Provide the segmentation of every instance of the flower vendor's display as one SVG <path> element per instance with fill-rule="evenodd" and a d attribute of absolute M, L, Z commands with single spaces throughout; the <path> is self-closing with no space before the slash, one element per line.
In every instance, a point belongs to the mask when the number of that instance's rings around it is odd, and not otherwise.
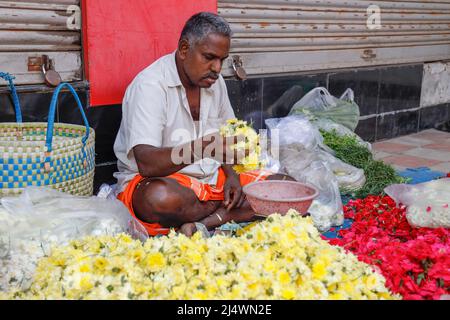
<path fill-rule="evenodd" d="M 235 119 L 228 120 L 226 125 L 222 126 L 220 129 L 220 134 L 224 137 L 243 136 L 245 140 L 239 142 L 231 148 L 238 150 L 243 150 L 247 149 L 250 150 L 249 155 L 244 158 L 241 163 L 233 166 L 233 169 L 238 173 L 240 173 L 255 170 L 261 168 L 263 164 L 260 159 L 261 148 L 259 144 L 259 136 L 256 132 L 252 127 L 248 125 L 246 121 Z"/>
<path fill-rule="evenodd" d="M 406 299 L 440 299 L 441 296 L 450 294 L 450 230 L 443 228 L 413 228 L 407 221 L 404 207 L 397 208 L 394 201 L 389 197 L 370 196 L 365 199 L 353 200 L 344 208 L 346 218 L 355 219 L 350 229 L 338 231 L 342 239 L 331 239 L 330 243 L 340 245 L 357 255 L 360 260 L 378 267 L 386 279 L 386 284 L 393 292 L 401 294 Z"/>
<path fill-rule="evenodd" d="M 54 248 L 49 256 L 40 260 L 34 278 L 34 282 L 29 290 L 11 292 L 2 298 L 71 299 L 399 299 L 385 288 L 385 279 L 365 263 L 358 261 L 354 255 L 337 246 L 331 246 L 321 238 L 310 217 L 304 218 L 292 209 L 286 216 L 272 215 L 263 222 L 252 224 L 235 236 L 231 237 L 220 235 L 205 239 L 197 232 L 191 239 L 173 232 L 167 237 L 148 239 L 144 244 L 124 234 L 116 236 L 92 236 L 72 242 L 67 246 Z"/>

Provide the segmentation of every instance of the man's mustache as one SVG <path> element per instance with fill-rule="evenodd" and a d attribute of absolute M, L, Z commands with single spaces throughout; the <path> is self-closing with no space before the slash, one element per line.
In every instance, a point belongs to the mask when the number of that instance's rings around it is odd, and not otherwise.
<path fill-rule="evenodd" d="M 215 73 L 210 73 L 204 77 L 204 79 L 211 78 L 215 80 L 217 80 L 219 78 L 219 74 Z"/>

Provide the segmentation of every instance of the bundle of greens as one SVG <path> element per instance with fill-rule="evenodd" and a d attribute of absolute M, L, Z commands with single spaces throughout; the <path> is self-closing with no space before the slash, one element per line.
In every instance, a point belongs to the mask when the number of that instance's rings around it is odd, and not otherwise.
<path fill-rule="evenodd" d="M 320 130 L 321 133 L 324 139 L 324 143 L 334 151 L 337 158 L 351 165 L 364 170 L 366 177 L 366 183 L 362 188 L 355 192 L 350 192 L 346 190 L 341 190 L 341 193 L 350 195 L 357 198 L 364 198 L 370 195 L 384 195 L 384 188 L 392 184 L 403 183 L 407 181 L 398 175 L 395 171 L 393 167 L 380 161 L 374 160 L 373 156 L 369 149 L 361 145 L 355 137 L 347 135 L 341 136 L 334 130 L 327 132 L 329 131 Z"/>

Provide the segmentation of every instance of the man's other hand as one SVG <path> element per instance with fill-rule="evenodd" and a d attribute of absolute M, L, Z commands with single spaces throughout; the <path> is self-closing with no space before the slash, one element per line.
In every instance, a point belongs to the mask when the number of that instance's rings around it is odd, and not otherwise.
<path fill-rule="evenodd" d="M 242 187 L 240 183 L 239 176 L 235 173 L 233 169 L 228 166 L 223 166 L 226 173 L 227 177 L 224 187 L 224 205 L 227 211 L 229 211 L 234 208 L 237 208 L 241 207 L 245 199 L 245 195 L 242 190 Z"/>

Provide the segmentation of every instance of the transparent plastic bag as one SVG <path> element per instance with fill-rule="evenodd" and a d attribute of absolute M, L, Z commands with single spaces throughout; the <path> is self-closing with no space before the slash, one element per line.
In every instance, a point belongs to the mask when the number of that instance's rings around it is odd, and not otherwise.
<path fill-rule="evenodd" d="M 326 149 L 327 148 L 323 143 L 323 138 L 318 130 L 309 120 L 305 115 L 293 115 L 282 118 L 276 118 L 266 119 L 265 122 L 267 127 L 270 131 L 270 136 L 272 136 L 274 131 L 278 130 L 279 145 L 300 144 L 304 149 L 311 150 L 319 146 Z"/>
<path fill-rule="evenodd" d="M 130 215 L 127 208 L 118 199 L 106 199 L 98 197 L 80 197 L 66 194 L 50 188 L 40 187 L 27 187 L 19 197 L 6 197 L 1 199 L 0 214 L 0 268 L 2 272 L 0 276 L 0 291 L 15 288 L 25 289 L 30 285 L 35 267 L 39 258 L 48 255 L 53 245 L 66 245 L 72 240 L 91 235 L 114 235 L 120 233 L 128 233 L 144 242 L 148 237 L 146 230 L 139 222 Z"/>
<path fill-rule="evenodd" d="M 330 154 L 323 151 L 318 152 L 318 157 L 328 165 L 336 178 L 339 185 L 339 189 L 348 192 L 353 192 L 358 190 L 364 186 L 366 179 L 363 169 L 359 169 L 344 162 Z"/>
<path fill-rule="evenodd" d="M 98 193 L 97 192 L 97 197 L 107 199 L 116 199 L 117 197 L 118 192 L 117 188 L 117 184 L 109 185 L 105 183 L 103 183 L 100 187 Z"/>
<path fill-rule="evenodd" d="M 332 171 L 325 161 L 320 160 L 318 153 L 321 151 L 316 148 L 311 150 L 304 149 L 301 144 L 293 144 L 280 146 L 280 161 L 281 169 L 280 171 L 291 176 L 298 181 L 309 183 L 317 187 L 319 191 L 319 195 L 313 202 L 308 211 L 311 214 L 314 224 L 320 232 L 326 232 L 333 226 L 339 226 L 343 224 L 344 219 L 338 182 Z"/>
<path fill-rule="evenodd" d="M 402 184 L 396 184 L 386 187 L 384 191 L 388 195 L 395 200 L 398 205 L 402 204 L 406 206 L 406 217 L 410 225 L 416 227 L 438 228 L 439 227 L 450 228 L 450 177 L 414 185 Z"/>
<path fill-rule="evenodd" d="M 345 91 L 339 99 L 331 95 L 325 87 L 317 87 L 309 92 L 293 106 L 289 114 L 289 115 L 300 114 L 305 114 L 311 119 L 329 119 L 348 128 L 352 131 L 354 131 L 358 124 L 360 115 L 359 106 L 354 101 L 354 93 L 350 88 Z"/>

